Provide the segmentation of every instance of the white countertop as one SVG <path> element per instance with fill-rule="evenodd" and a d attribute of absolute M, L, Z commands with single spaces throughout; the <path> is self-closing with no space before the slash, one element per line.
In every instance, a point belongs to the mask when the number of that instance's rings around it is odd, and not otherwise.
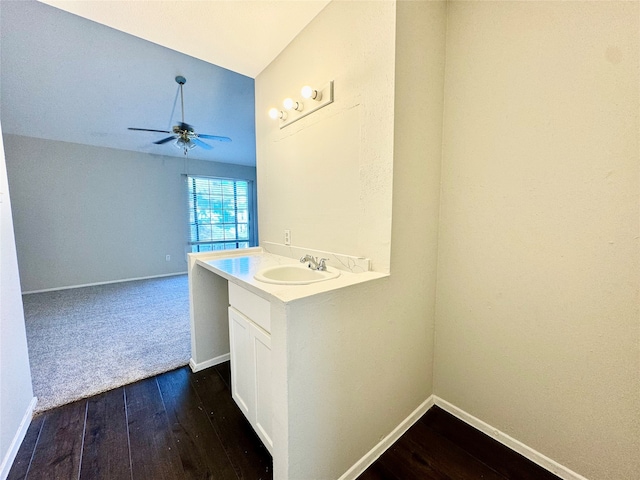
<path fill-rule="evenodd" d="M 194 259 L 196 264 L 240 286 L 245 288 L 270 301 L 274 299 L 284 302 L 288 302 L 302 298 L 389 276 L 387 274 L 372 272 L 353 273 L 340 269 L 340 276 L 334 279 L 303 285 L 286 285 L 266 283 L 259 281 L 254 278 L 255 273 L 261 269 L 277 265 L 292 264 L 299 264 L 299 260 L 265 252 L 261 247 L 250 248 L 250 249 L 208 253 L 188 254 Z"/>

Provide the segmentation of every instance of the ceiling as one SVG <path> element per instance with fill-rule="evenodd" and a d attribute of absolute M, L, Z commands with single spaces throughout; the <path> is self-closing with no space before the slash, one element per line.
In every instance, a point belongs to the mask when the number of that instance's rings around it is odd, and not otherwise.
<path fill-rule="evenodd" d="M 255 133 L 254 78 L 265 68 L 329 1 L 243 0 L 189 1 L 45 1 L 61 8 L 55 8 L 42 2 L 1 0 L 0 5 L 0 115 L 4 133 L 179 157 L 185 154 L 170 142 L 160 146 L 152 143 L 168 135 L 160 133 L 129 131 L 127 127 L 168 130 L 180 120 L 181 113 L 176 76 L 181 75 L 187 79 L 184 89 L 184 121 L 194 126 L 196 132 L 231 137 L 231 144 L 206 140 L 213 148 L 208 151 L 198 147 L 189 151 L 188 157 L 244 165 L 255 165 Z"/>
<path fill-rule="evenodd" d="M 255 78 L 331 0 L 166 0 L 162 1 L 146 0 L 128 1 L 124 0 L 94 0 L 90 1 L 64 0 L 39 0 L 45 3 L 106 25 L 244 75 Z"/>

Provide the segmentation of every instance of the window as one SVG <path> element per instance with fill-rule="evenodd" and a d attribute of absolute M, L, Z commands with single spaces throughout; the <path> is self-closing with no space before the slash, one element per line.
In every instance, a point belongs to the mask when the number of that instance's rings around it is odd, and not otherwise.
<path fill-rule="evenodd" d="M 248 181 L 207 177 L 187 176 L 189 203 L 189 214 L 190 232 L 189 244 L 192 252 L 200 252 L 230 249 L 247 248 L 253 245 L 253 235 L 250 219 L 252 183 Z"/>

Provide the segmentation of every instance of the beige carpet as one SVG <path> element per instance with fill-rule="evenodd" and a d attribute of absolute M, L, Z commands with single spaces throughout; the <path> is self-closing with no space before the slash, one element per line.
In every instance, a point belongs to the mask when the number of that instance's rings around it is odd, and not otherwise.
<path fill-rule="evenodd" d="M 38 398 L 36 413 L 173 369 L 187 364 L 190 357 L 190 332 L 188 286 L 187 275 L 176 276 L 24 295 L 25 320 L 34 391 Z"/>

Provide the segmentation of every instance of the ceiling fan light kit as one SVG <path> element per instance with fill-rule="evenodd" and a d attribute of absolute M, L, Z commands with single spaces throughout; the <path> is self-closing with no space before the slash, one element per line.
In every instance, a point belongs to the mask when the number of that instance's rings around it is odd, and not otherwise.
<path fill-rule="evenodd" d="M 222 142 L 232 142 L 229 137 L 205 134 L 200 134 L 196 133 L 193 127 L 184 121 L 184 108 L 183 87 L 186 82 L 186 78 L 182 76 L 176 76 L 175 80 L 179 85 L 181 108 L 181 122 L 172 127 L 172 131 L 129 127 L 128 130 L 139 131 L 144 131 L 170 134 L 172 135 L 152 143 L 160 145 L 173 141 L 175 146 L 183 150 L 184 155 L 187 155 L 188 151 L 198 146 L 206 150 L 212 150 L 212 146 L 202 141 L 201 138 L 214 140 Z"/>

